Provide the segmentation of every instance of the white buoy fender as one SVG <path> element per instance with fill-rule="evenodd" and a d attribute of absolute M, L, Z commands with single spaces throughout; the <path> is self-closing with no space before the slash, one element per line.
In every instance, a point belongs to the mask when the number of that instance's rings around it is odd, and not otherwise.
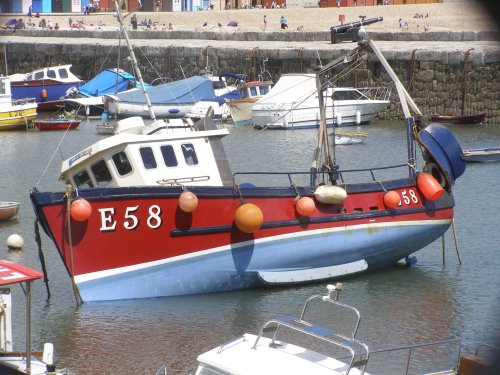
<path fill-rule="evenodd" d="M 332 204 L 337 203 L 341 203 L 345 201 L 347 197 L 347 193 L 345 189 L 339 186 L 326 185 L 322 185 L 317 188 L 314 194 L 317 200 L 322 203 Z"/>
<path fill-rule="evenodd" d="M 359 110 L 357 111 L 356 112 L 356 123 L 358 126 L 361 122 L 361 114 Z"/>
<path fill-rule="evenodd" d="M 7 239 L 7 245 L 10 251 L 11 250 L 20 250 L 23 248 L 24 244 L 24 240 L 20 235 L 16 234 L 11 234 Z"/>
<path fill-rule="evenodd" d="M 338 126 L 342 125 L 342 116 L 340 112 L 337 112 L 336 117 L 336 125 Z"/>

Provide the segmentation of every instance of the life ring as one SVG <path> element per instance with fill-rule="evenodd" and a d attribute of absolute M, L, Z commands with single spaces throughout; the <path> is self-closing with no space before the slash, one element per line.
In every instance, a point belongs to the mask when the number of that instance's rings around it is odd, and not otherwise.
<path fill-rule="evenodd" d="M 436 180 L 441 186 L 441 187 L 445 188 L 447 183 L 445 177 L 436 163 L 432 162 L 426 164 L 426 169 L 425 167 L 426 172 L 433 176 Z"/>

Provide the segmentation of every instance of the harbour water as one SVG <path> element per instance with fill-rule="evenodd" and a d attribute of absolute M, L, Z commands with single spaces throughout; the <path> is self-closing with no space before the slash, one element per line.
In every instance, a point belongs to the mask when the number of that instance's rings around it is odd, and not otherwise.
<path fill-rule="evenodd" d="M 70 368 L 75 374 L 153 374 L 162 364 L 166 364 L 170 374 L 194 374 L 197 355 L 245 332 L 256 333 L 265 320 L 275 316 L 298 315 L 306 298 L 313 294 L 324 293 L 326 282 L 297 286 L 270 288 L 206 295 L 122 301 L 76 305 L 68 275 L 50 240 L 42 232 L 42 245 L 47 266 L 51 297 L 47 302 L 47 291 L 42 280 L 33 285 L 33 347 L 41 350 L 45 341 L 54 343 L 58 365 Z M 418 261 L 413 267 L 397 266 L 375 273 L 369 273 L 341 280 L 344 284 L 341 300 L 358 308 L 362 316 L 359 338 L 366 340 L 372 350 L 455 337 L 462 339 L 464 352 L 472 351 L 478 342 L 495 343 L 500 334 L 498 317 L 500 296 L 497 285 L 500 278 L 500 198 L 500 163 L 468 164 L 465 174 L 457 182 L 454 189 L 456 202 L 455 227 L 462 264 L 459 265 L 451 229 L 444 235 L 445 265 L 443 265 L 442 242 L 438 240 L 416 254 Z M 96 121 L 83 120 L 78 129 L 70 132 L 1 132 L 0 137 L 0 200 L 21 202 L 21 208 L 16 220 L 0 223 L 0 258 L 22 263 L 41 270 L 34 233 L 34 215 L 29 199 L 29 190 L 36 185 L 42 190 L 63 191 L 64 183 L 58 180 L 61 158 L 66 158 L 103 136 L 95 133 Z M 316 137 L 316 130 L 284 131 L 257 131 L 251 128 L 228 125 L 230 133 L 224 141 L 233 170 L 274 171 L 296 171 L 309 168 Z M 344 168 L 363 166 L 374 167 L 391 161 L 396 165 L 406 160 L 406 142 L 401 122 L 376 122 L 358 129 L 369 133 L 364 144 L 337 147 L 336 160 Z M 464 148 L 500 146 L 500 124 L 449 127 Z M 24 308 L 21 288 L 14 287 L 14 346 L 21 351 L 25 345 Z M 373 373 L 401 374 L 396 359 L 377 361 L 374 355 L 375 362 L 367 369 Z M 25 242 L 24 251 L 8 251 L 6 241 L 13 232 L 21 235 Z M 337 316 L 322 316 L 332 325 L 338 320 Z"/>

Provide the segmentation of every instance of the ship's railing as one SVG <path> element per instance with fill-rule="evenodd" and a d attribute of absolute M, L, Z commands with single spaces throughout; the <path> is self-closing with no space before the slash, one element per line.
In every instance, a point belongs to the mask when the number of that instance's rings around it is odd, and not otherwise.
<path fill-rule="evenodd" d="M 373 100 L 390 100 L 391 90 L 389 87 L 366 87 L 362 88 L 358 88 L 358 90 L 369 98 Z"/>
<path fill-rule="evenodd" d="M 395 165 L 371 168 L 350 169 L 329 171 L 287 172 L 237 172 L 233 174 L 233 179 L 235 184 L 241 184 L 244 179 L 244 183 L 251 183 L 258 182 L 260 176 L 266 176 L 265 181 L 269 183 L 269 177 L 275 176 L 282 185 L 284 180 L 287 180 L 289 184 L 297 184 L 304 185 L 306 181 L 316 180 L 316 181 L 328 183 L 333 179 L 338 184 L 345 184 L 348 179 L 350 184 L 363 182 L 363 183 L 384 181 L 390 178 L 400 178 L 401 173 L 395 173 L 402 168 L 408 168 L 408 164 L 399 164 Z M 384 172 L 391 171 L 382 178 L 379 176 Z M 389 174 L 391 176 L 385 176 Z"/>
<path fill-rule="evenodd" d="M 428 348 L 433 349 L 433 353 L 440 347 L 456 346 L 456 356 L 453 362 L 453 367 L 431 372 L 423 372 L 419 371 L 420 374 L 425 375 L 453 375 L 458 374 L 458 368 L 461 352 L 461 340 L 454 338 L 451 338 L 438 341 L 422 343 L 416 343 L 408 345 L 389 348 L 371 350 L 370 353 L 372 361 L 376 359 L 378 355 L 388 353 L 394 353 L 408 351 L 405 366 L 405 371 L 400 373 L 405 375 L 409 374 L 413 364 L 413 359 L 418 350 Z M 350 358 L 347 356 L 337 358 L 340 360 Z M 437 367 L 433 364 L 434 369 Z"/>
<path fill-rule="evenodd" d="M 338 302 L 338 295 L 342 288 L 342 284 L 338 283 L 334 286 L 328 284 L 328 295 L 314 295 L 307 299 L 304 305 L 300 318 L 287 316 L 267 321 L 262 327 L 251 349 L 256 349 L 259 341 L 265 333 L 272 333 L 270 346 L 277 346 L 281 345 L 277 341 L 278 334 L 280 330 L 287 329 L 297 332 L 311 338 L 320 340 L 332 345 L 337 349 L 342 349 L 349 352 L 347 367 L 345 374 L 348 375 L 352 367 L 359 368 L 359 374 L 364 374 L 370 354 L 370 350 L 364 342 L 360 341 L 355 338 L 360 322 L 360 314 L 358 310 L 351 306 Z M 353 329 L 349 335 L 337 332 L 332 329 L 313 324 L 305 320 L 305 317 L 312 301 L 318 301 L 326 303 L 342 312 L 351 312 L 355 316 Z M 337 293 L 333 298 L 332 293 Z"/>

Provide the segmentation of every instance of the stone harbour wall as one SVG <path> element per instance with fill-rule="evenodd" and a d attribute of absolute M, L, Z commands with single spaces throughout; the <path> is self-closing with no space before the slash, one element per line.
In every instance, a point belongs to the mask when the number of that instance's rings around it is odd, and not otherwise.
<path fill-rule="evenodd" d="M 426 118 L 434 114 L 468 114 L 487 111 L 487 122 L 500 122 L 500 97 L 499 93 L 500 57 L 497 49 L 492 52 L 476 51 L 472 49 L 448 51 L 414 49 L 408 48 L 404 50 L 385 50 L 384 55 Z M 145 82 L 151 82 L 159 77 L 168 77 L 175 80 L 197 74 L 208 65 L 214 72 L 230 72 L 246 74 L 249 80 L 258 80 L 263 58 L 267 58 L 266 67 L 275 83 L 283 73 L 313 72 L 319 58 L 325 64 L 351 49 L 352 45 L 341 49 L 275 48 L 263 44 L 258 47 L 247 48 L 243 46 L 239 48 L 207 45 L 201 47 L 185 45 L 157 45 L 150 43 L 134 48 Z M 72 71 L 83 80 L 91 80 L 100 70 L 116 67 L 117 61 L 121 61 L 120 68 L 132 73 L 131 63 L 125 59 L 129 52 L 123 44 L 112 46 L 101 44 L 97 38 L 90 43 L 78 43 L 78 40 L 59 42 L 55 38 L 53 42 L 36 43 L 19 41 L 0 41 L 0 72 L 6 72 L 5 61 L 8 60 L 8 74 L 26 72 L 45 66 L 73 64 Z M 378 116 L 385 119 L 402 118 L 395 87 L 387 74 L 372 52 L 370 53 L 350 72 L 340 72 L 334 83 L 340 86 L 366 87 L 371 86 L 390 86 L 392 90 L 390 107 Z"/>

